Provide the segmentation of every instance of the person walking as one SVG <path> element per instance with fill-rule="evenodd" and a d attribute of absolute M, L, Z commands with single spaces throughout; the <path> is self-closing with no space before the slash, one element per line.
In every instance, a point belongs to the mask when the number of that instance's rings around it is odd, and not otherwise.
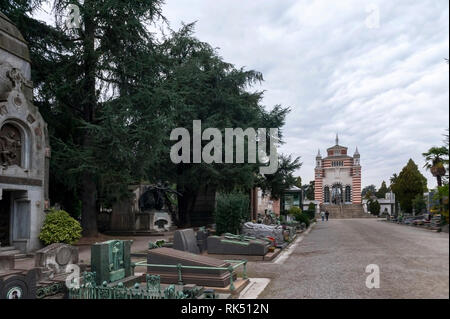
<path fill-rule="evenodd" d="M 325 213 L 322 209 L 321 213 L 321 217 L 323 222 L 325 219 Z"/>
<path fill-rule="evenodd" d="M 328 209 L 325 213 L 326 221 L 330 220 L 329 219 L 330 212 L 329 214 Z"/>

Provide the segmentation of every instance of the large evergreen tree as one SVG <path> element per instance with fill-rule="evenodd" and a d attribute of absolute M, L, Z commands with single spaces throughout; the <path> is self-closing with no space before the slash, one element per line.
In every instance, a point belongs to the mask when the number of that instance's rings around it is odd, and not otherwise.
<path fill-rule="evenodd" d="M 271 191 L 272 196 L 279 196 L 282 186 L 294 184 L 292 172 L 299 167 L 298 159 L 287 157 L 280 157 L 280 168 L 277 173 L 265 179 L 258 175 L 260 164 L 190 163 L 173 164 L 169 158 L 171 146 L 176 143 L 169 140 L 170 130 L 180 127 L 188 129 L 192 133 L 194 120 L 201 120 L 203 128 L 218 128 L 225 137 L 225 128 L 256 128 L 282 128 L 289 109 L 276 106 L 270 111 L 266 111 L 261 102 L 263 92 L 249 92 L 248 89 L 252 84 L 263 80 L 262 74 L 252 70 L 239 69 L 230 63 L 225 62 L 209 44 L 202 42 L 193 36 L 194 24 L 189 24 L 165 38 L 161 47 L 165 68 L 163 72 L 166 77 L 162 87 L 172 94 L 167 98 L 172 112 L 171 123 L 167 126 L 169 130 L 164 133 L 166 148 L 160 155 L 161 160 L 149 169 L 149 175 L 154 181 L 163 178 L 176 184 L 178 192 L 183 195 L 178 197 L 180 225 L 188 225 L 200 190 L 207 186 L 217 190 L 226 192 L 238 190 L 246 193 L 257 184 Z M 280 129 L 278 138 L 281 142 L 282 136 Z M 206 145 L 208 141 L 203 141 L 202 146 Z M 225 151 L 223 146 L 222 155 Z"/>
<path fill-rule="evenodd" d="M 386 195 L 389 191 L 388 187 L 387 186 L 385 181 L 383 181 L 380 188 L 379 189 L 376 193 L 377 198 L 384 199 Z"/>
<path fill-rule="evenodd" d="M 396 178 L 394 182 L 391 187 L 396 196 L 402 210 L 407 213 L 412 213 L 413 205 L 413 201 L 416 196 L 422 194 L 427 188 L 427 181 L 425 177 L 421 174 L 417 166 L 411 158 L 407 164 L 402 170 Z"/>
<path fill-rule="evenodd" d="M 96 217 L 100 205 L 110 205 L 128 193 L 128 184 L 145 180 L 152 182 L 168 181 L 176 185 L 181 194 L 179 201 L 181 224 L 188 224 L 199 190 L 206 185 L 223 191 L 240 190 L 246 192 L 259 183 L 278 197 L 283 187 L 289 187 L 294 182 L 292 172 L 300 167 L 299 160 L 286 156 L 280 158 L 280 170 L 268 179 L 258 175 L 260 164 L 173 164 L 170 160 L 170 133 L 173 128 L 182 127 L 192 130 L 192 120 L 202 120 L 203 127 L 226 128 L 282 128 L 289 109 L 277 106 L 268 112 L 261 103 L 262 92 L 248 92 L 252 84 L 263 80 L 262 75 L 256 71 L 239 69 L 224 61 L 210 45 L 193 37 L 193 25 L 187 25 L 177 32 L 172 31 L 160 41 L 156 41 L 147 27 L 158 19 L 163 19 L 160 0 L 135 1 L 87 0 L 82 2 L 58 0 L 51 1 L 56 19 L 53 26 L 33 19 L 32 14 L 42 1 L 1 1 L 0 9 L 10 15 L 21 30 L 29 43 L 33 62 L 33 79 L 36 88 L 35 101 L 49 125 L 52 149 L 50 189 L 52 201 L 61 203 L 68 211 L 80 212 L 84 235 L 97 235 Z M 67 29 L 67 4 L 76 4 L 80 10 L 80 28 Z M 281 129 L 278 138 L 282 141 Z"/>
<path fill-rule="evenodd" d="M 155 20 L 161 17 L 161 0 L 136 1 L 94 0 L 77 1 L 61 0 L 50 1 L 55 15 L 55 24 L 51 26 L 33 19 L 31 14 L 43 1 L 3 1 L 1 8 L 7 12 L 23 33 L 29 43 L 33 65 L 33 79 L 36 89 L 36 103 L 49 124 L 52 144 L 51 183 L 53 200 L 65 200 L 64 197 L 78 198 L 81 205 L 83 231 L 85 235 L 95 235 L 97 231 L 96 219 L 99 203 L 99 190 L 108 189 L 102 194 L 123 193 L 129 181 L 140 177 L 146 162 L 142 153 L 158 143 L 158 138 L 150 138 L 143 129 L 144 125 L 136 125 L 148 120 L 151 114 L 156 117 L 157 109 L 144 119 L 134 112 L 143 103 L 152 105 L 151 76 L 157 77 L 158 70 L 152 67 L 154 39 L 147 28 Z M 77 4 L 81 19 L 79 28 L 66 28 L 68 4 Z M 152 157 L 150 151 L 147 156 Z"/>

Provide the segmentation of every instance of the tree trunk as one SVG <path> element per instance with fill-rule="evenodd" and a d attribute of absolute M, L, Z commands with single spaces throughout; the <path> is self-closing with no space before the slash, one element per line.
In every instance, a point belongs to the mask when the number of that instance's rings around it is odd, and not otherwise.
<path fill-rule="evenodd" d="M 437 180 L 437 183 L 438 187 L 442 187 L 442 176 L 438 175 L 436 176 Z"/>
<path fill-rule="evenodd" d="M 97 186 L 90 173 L 85 171 L 82 178 L 82 221 L 83 235 L 91 237 L 98 235 L 97 220 Z"/>
<path fill-rule="evenodd" d="M 191 225 L 191 213 L 192 213 L 195 206 L 197 196 L 197 192 L 188 191 L 184 191 L 181 196 L 178 197 L 179 209 L 179 227 L 190 227 Z"/>
<path fill-rule="evenodd" d="M 93 0 L 85 0 L 84 4 L 86 12 L 84 16 L 84 22 L 85 28 L 83 46 L 84 79 L 83 86 L 84 95 L 82 100 L 83 118 L 87 123 L 93 123 L 95 118 L 95 112 L 97 103 L 95 82 L 96 76 L 96 67 L 97 61 L 95 53 L 95 24 L 94 17 Z M 82 218 L 83 234 L 86 236 L 94 236 L 98 234 L 97 223 L 97 185 L 95 175 L 91 172 L 87 170 L 82 174 Z M 82 143 L 82 149 L 87 150 L 92 147 L 92 137 L 90 131 L 84 131 L 84 137 Z"/>

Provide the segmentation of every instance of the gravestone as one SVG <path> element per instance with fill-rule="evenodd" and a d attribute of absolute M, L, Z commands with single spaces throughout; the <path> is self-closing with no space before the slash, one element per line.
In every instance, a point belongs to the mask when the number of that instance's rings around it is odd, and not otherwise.
<path fill-rule="evenodd" d="M 44 278 L 52 278 L 56 275 L 61 274 L 65 274 L 65 270 L 68 264 L 77 264 L 79 256 L 78 255 L 78 248 L 67 244 L 60 243 L 56 243 L 48 246 L 36 252 L 35 259 L 35 266 L 40 269 L 42 274 Z"/>
<path fill-rule="evenodd" d="M 174 234 L 174 239 L 173 248 L 177 250 L 184 251 L 196 254 L 200 254 L 200 250 L 197 244 L 197 240 L 193 229 L 185 229 L 183 230 L 177 230 Z"/>
<path fill-rule="evenodd" d="M 282 226 L 272 226 L 248 222 L 243 225 L 242 230 L 242 234 L 248 236 L 256 237 L 258 239 L 264 239 L 268 237 L 271 237 L 275 239 L 276 245 L 277 247 L 281 247 L 285 245 L 285 238 L 283 228 Z"/>
<path fill-rule="evenodd" d="M 133 241 L 129 240 L 112 240 L 95 244 L 91 246 L 91 271 L 96 273 L 95 278 L 97 285 L 101 285 L 103 282 L 112 283 L 133 275 L 130 252 L 131 254 L 131 246 Z"/>
<path fill-rule="evenodd" d="M 269 244 L 267 241 L 254 239 L 248 240 L 244 238 L 240 239 L 224 236 L 209 236 L 207 240 L 208 252 L 210 254 L 237 255 L 244 255 L 263 256 L 267 254 L 269 246 Z"/>
<path fill-rule="evenodd" d="M 16 270 L 12 270 L 8 272 L 4 273 L 0 273 L 0 299 L 36 299 L 36 271 L 37 270 L 33 269 L 28 271 Z"/>
<path fill-rule="evenodd" d="M 230 263 L 218 259 L 195 254 L 183 251 L 163 247 L 149 250 L 147 256 L 147 263 L 153 265 L 160 265 L 162 266 L 147 266 L 147 273 L 153 275 L 159 275 L 161 279 L 161 283 L 174 284 L 179 283 L 179 276 L 177 267 L 164 267 L 163 265 L 174 265 L 227 268 L 230 267 Z M 231 274 L 228 270 L 216 269 L 182 269 L 181 271 L 183 284 L 193 284 L 202 286 L 217 287 L 227 287 L 230 283 L 230 278 Z M 233 280 L 238 276 L 233 270 Z"/>

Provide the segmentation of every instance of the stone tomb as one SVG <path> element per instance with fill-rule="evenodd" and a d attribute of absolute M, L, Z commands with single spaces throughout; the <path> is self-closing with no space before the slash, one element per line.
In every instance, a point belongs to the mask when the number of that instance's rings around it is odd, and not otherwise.
<path fill-rule="evenodd" d="M 275 239 L 276 245 L 278 247 L 286 247 L 285 238 L 285 231 L 282 226 L 276 225 L 267 225 L 248 222 L 243 225 L 242 230 L 242 234 L 246 236 L 250 236 L 259 239 L 264 239 L 268 237 L 271 237 Z"/>
<path fill-rule="evenodd" d="M 103 282 L 110 283 L 116 282 L 132 276 L 135 274 L 131 262 L 131 258 L 130 254 L 132 242 L 131 240 L 112 240 L 95 244 L 91 246 L 91 271 L 96 273 L 95 280 L 97 285 L 103 284 Z"/>
<path fill-rule="evenodd" d="M 152 249 L 148 251 L 147 260 L 147 264 L 160 265 L 177 265 L 190 266 L 229 268 L 231 265 L 230 263 L 217 259 L 169 248 L 162 248 Z M 226 270 L 214 269 L 181 269 L 183 284 L 195 284 L 200 286 L 217 287 L 226 288 L 230 283 L 230 272 Z M 171 268 L 160 266 L 147 266 L 147 273 L 153 275 L 160 275 L 162 283 L 175 284 L 179 283 L 178 269 L 175 267 Z M 237 276 L 233 271 L 233 279 L 236 280 Z"/>
<path fill-rule="evenodd" d="M 50 148 L 47 126 L 38 109 L 33 103 L 33 84 L 31 80 L 31 63 L 26 42 L 19 31 L 5 15 L 0 12 L 0 242 L 1 246 L 13 247 L 23 253 L 33 251 L 42 247 L 38 237 L 45 215 L 44 211 L 48 206 L 48 180 Z"/>
<path fill-rule="evenodd" d="M 66 274 L 66 267 L 70 264 L 78 264 L 79 255 L 78 254 L 78 248 L 73 246 L 61 243 L 55 243 L 44 248 L 36 252 L 35 259 L 35 267 L 40 268 L 40 277 L 45 279 L 52 278 L 56 275 Z"/>
<path fill-rule="evenodd" d="M 188 252 L 195 254 L 199 254 L 200 250 L 197 241 L 196 234 L 195 234 L 193 229 L 186 229 L 182 230 L 177 230 L 174 234 L 173 244 L 173 248 L 177 250 Z"/>
<path fill-rule="evenodd" d="M 263 256 L 267 254 L 269 246 L 268 242 L 264 240 L 252 239 L 247 238 L 243 236 L 226 236 L 209 236 L 207 240 L 208 254 L 236 255 L 250 255 Z"/>

